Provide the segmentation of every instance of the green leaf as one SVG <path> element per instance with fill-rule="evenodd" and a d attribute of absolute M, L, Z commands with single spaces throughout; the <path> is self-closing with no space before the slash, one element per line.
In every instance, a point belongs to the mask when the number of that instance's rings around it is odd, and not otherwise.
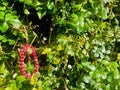
<path fill-rule="evenodd" d="M 38 87 L 38 90 L 43 90 L 43 89 L 42 85 Z"/>
<path fill-rule="evenodd" d="M 8 22 L 13 25 L 13 27 L 17 28 L 21 28 L 19 27 L 23 24 L 17 19 L 12 19 Z"/>
<path fill-rule="evenodd" d="M 90 45 L 89 42 L 86 42 L 85 47 L 86 50 L 89 49 Z"/>
<path fill-rule="evenodd" d="M 49 10 L 53 9 L 54 5 L 54 3 L 52 2 L 48 2 L 47 6 Z"/>
<path fill-rule="evenodd" d="M 23 2 L 25 0 L 20 0 L 18 1 Z"/>
<path fill-rule="evenodd" d="M 25 8 L 24 13 L 27 15 L 31 14 L 30 13 L 27 8 L 26 10 Z"/>
<path fill-rule="evenodd" d="M 57 59 L 58 58 L 53 58 L 53 59 L 52 63 L 55 64 L 59 64 L 60 63 L 60 59 L 59 58 Z"/>
<path fill-rule="evenodd" d="M 108 8 L 103 7 L 99 7 L 98 10 L 98 14 L 97 14 L 99 18 L 106 19 L 108 18 L 107 14 L 109 10 L 106 9 Z"/>
<path fill-rule="evenodd" d="M 16 85 L 19 90 L 22 86 L 22 82 L 23 82 L 27 79 L 23 76 L 17 76 L 16 81 Z"/>
<path fill-rule="evenodd" d="M 23 39 L 23 38 L 27 37 L 24 35 L 26 34 L 22 32 L 18 32 L 18 36 Z"/>
<path fill-rule="evenodd" d="M 21 83 L 25 81 L 26 80 L 24 76 L 18 76 L 16 80 L 16 81 Z"/>
<path fill-rule="evenodd" d="M 72 48 L 72 45 L 68 46 L 67 54 L 73 56 L 74 56 L 74 52 Z"/>
<path fill-rule="evenodd" d="M 107 60 L 103 60 L 101 59 L 97 61 L 104 65 L 109 65 L 109 62 Z"/>
<path fill-rule="evenodd" d="M 7 42 L 7 38 L 5 38 L 3 39 L 2 40 L 3 43 Z"/>
<path fill-rule="evenodd" d="M 9 41 L 9 45 L 14 45 L 15 44 L 15 40 L 9 39 L 11 40 L 7 40 Z"/>
<path fill-rule="evenodd" d="M 0 27 L 1 32 L 4 33 L 8 30 L 9 27 L 7 23 L 5 21 Z"/>
<path fill-rule="evenodd" d="M 3 59 L 0 55 L 0 61 L 4 60 Z"/>
<path fill-rule="evenodd" d="M 4 6 L 0 6 L 0 11 L 2 11 L 6 10 L 6 7 Z"/>
<path fill-rule="evenodd" d="M 119 79 L 120 78 L 120 74 L 117 67 L 118 67 L 118 63 L 114 62 L 110 62 L 110 69 L 113 73 L 114 75 L 114 79 Z"/>
<path fill-rule="evenodd" d="M 32 5 L 32 3 L 33 5 L 32 0 L 19 0 L 19 1 L 24 3 L 25 4 Z"/>
<path fill-rule="evenodd" d="M 5 13 L 1 11 L 0 12 L 0 19 L 3 19 L 4 20 Z"/>
<path fill-rule="evenodd" d="M 35 88 L 35 87 L 31 90 L 37 90 L 39 90 Z"/>
<path fill-rule="evenodd" d="M 6 80 L 6 79 L 1 76 L 0 77 L 0 86 L 3 85 L 4 85 L 4 84 Z M 1 89 L 0 88 L 0 90 L 1 90 Z"/>
<path fill-rule="evenodd" d="M 32 5 L 32 0 L 24 0 L 24 3 L 30 5 Z"/>
<path fill-rule="evenodd" d="M 0 35 L 0 40 L 3 40 L 5 37 L 2 35 Z"/>
<path fill-rule="evenodd" d="M 14 19 L 15 18 L 14 15 L 13 15 L 9 13 L 8 12 L 5 16 L 5 20 L 7 21 L 11 19 Z"/>
<path fill-rule="evenodd" d="M 14 90 L 10 87 L 6 87 L 5 90 Z"/>
<path fill-rule="evenodd" d="M 102 11 L 102 17 L 103 19 L 107 19 L 108 15 L 107 17 L 107 12 L 106 8 L 103 8 Z"/>
<path fill-rule="evenodd" d="M 0 66 L 0 74 L 4 74 L 6 71 L 5 64 L 3 62 Z"/>
<path fill-rule="evenodd" d="M 35 85 L 36 84 L 38 80 L 35 74 L 33 74 L 31 78 L 30 83 L 31 85 Z"/>
<path fill-rule="evenodd" d="M 6 6 L 9 4 L 8 1 L 6 1 L 2 2 L 3 5 Z"/>
<path fill-rule="evenodd" d="M 17 56 L 16 51 L 11 51 L 11 57 L 14 58 Z"/>
<path fill-rule="evenodd" d="M 41 11 L 37 12 L 37 14 L 39 18 L 40 19 L 44 18 L 43 17 L 46 13 L 46 11 L 42 12 Z"/>
<path fill-rule="evenodd" d="M 6 22 L 13 25 L 13 27 L 18 28 L 22 25 L 20 21 L 17 16 L 13 15 L 9 13 L 5 15 L 5 18 Z"/>
<path fill-rule="evenodd" d="M 32 72 L 34 69 L 34 65 L 32 63 L 28 62 L 27 65 L 26 69 L 28 72 Z"/>
<path fill-rule="evenodd" d="M 13 90 L 19 90 L 17 87 L 16 82 L 15 81 L 11 83 L 10 88 Z"/>
<path fill-rule="evenodd" d="M 46 86 L 45 85 L 44 90 L 52 90 L 50 86 Z"/>
<path fill-rule="evenodd" d="M 83 80 L 85 83 L 89 83 L 90 79 L 90 77 L 89 76 L 85 76 L 84 75 Z"/>
<path fill-rule="evenodd" d="M 37 0 L 35 0 L 32 2 L 34 6 L 38 6 L 42 4 Z"/>

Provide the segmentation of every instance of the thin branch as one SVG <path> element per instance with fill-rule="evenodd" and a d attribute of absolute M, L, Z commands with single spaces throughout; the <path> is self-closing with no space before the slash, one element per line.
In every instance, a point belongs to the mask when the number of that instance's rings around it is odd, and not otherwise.
<path fill-rule="evenodd" d="M 17 39 L 13 47 L 14 50 L 16 45 L 17 45 L 18 39 Z"/>
<path fill-rule="evenodd" d="M 28 43 L 28 34 L 25 26 L 23 26 L 23 27 L 25 31 L 24 30 L 25 33 L 26 39 L 27 45 Z"/>
<path fill-rule="evenodd" d="M 34 36 L 35 36 L 32 41 L 30 45 L 32 45 L 35 40 L 37 36 L 37 34 L 33 31 Z"/>

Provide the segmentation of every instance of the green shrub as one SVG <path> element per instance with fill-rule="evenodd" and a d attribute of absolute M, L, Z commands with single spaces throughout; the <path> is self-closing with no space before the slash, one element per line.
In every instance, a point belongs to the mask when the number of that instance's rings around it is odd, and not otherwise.
<path fill-rule="evenodd" d="M 119 11 L 119 6 L 120 0 L 11 0 L 1 0 L 0 3 L 0 90 L 120 90 L 120 71 L 119 67 L 120 61 L 120 50 L 119 46 L 120 42 L 120 26 L 119 22 L 120 18 Z M 27 43 L 32 44 L 35 48 L 39 61 L 40 66 L 39 71 L 37 75 L 32 75 L 31 79 L 26 78 L 21 74 L 19 66 L 19 52 L 22 46 Z M 27 63 L 28 58 L 28 62 L 33 59 L 31 55 L 30 58 L 26 55 L 26 64 L 28 72 L 34 68 L 34 63 Z M 33 37 L 36 36 L 36 38 Z"/>

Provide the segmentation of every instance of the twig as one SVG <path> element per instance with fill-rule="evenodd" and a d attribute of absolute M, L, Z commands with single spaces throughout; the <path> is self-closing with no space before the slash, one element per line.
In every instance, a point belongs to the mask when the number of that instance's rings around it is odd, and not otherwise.
<path fill-rule="evenodd" d="M 35 40 L 37 36 L 37 35 L 33 30 L 33 33 L 35 36 L 32 41 L 30 45 L 32 45 Z"/>
<path fill-rule="evenodd" d="M 18 37 L 13 47 L 14 50 L 16 45 L 17 45 L 18 39 Z"/>
<path fill-rule="evenodd" d="M 25 31 L 24 30 L 26 37 L 26 41 L 28 45 L 28 34 L 25 26 L 23 26 L 23 27 Z"/>
<path fill-rule="evenodd" d="M 50 33 L 48 43 L 52 42 L 51 41 L 51 37 L 53 29 L 54 28 L 50 28 Z"/>

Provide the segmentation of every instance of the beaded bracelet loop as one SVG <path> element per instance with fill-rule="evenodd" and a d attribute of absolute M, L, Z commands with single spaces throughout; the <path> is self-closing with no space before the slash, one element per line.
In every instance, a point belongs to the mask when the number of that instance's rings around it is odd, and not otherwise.
<path fill-rule="evenodd" d="M 33 76 L 29 74 L 28 75 L 25 69 L 24 62 L 25 57 L 25 53 L 29 47 L 32 51 L 32 54 L 34 58 L 35 66 L 35 68 L 33 74 L 36 74 L 37 73 L 39 68 L 39 64 L 37 55 L 33 46 L 26 44 L 25 44 L 20 51 L 20 58 L 19 63 L 21 72 L 23 75 L 24 76 L 27 78 L 31 78 Z"/>

